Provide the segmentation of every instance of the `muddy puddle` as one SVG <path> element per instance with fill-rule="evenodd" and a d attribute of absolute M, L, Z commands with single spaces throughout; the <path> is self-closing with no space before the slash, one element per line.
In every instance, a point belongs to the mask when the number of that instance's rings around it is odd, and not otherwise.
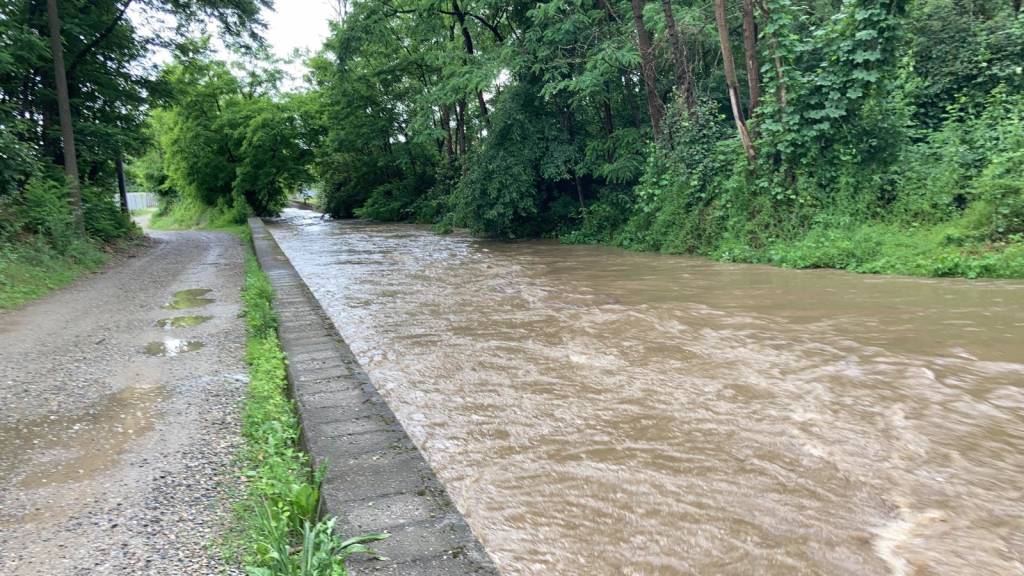
<path fill-rule="evenodd" d="M 162 386 L 149 387 L 128 387 L 108 396 L 81 412 L 73 415 L 53 414 L 0 426 L 0 443 L 21 449 L 0 451 L 0 482 L 30 489 L 74 483 L 90 479 L 114 466 L 121 455 L 127 451 L 132 441 L 150 432 L 161 415 L 161 405 L 167 397 L 167 392 Z"/>
<path fill-rule="evenodd" d="M 211 320 L 213 316 L 193 315 L 160 319 L 155 322 L 156 327 L 168 329 L 193 327 Z"/>
<path fill-rule="evenodd" d="M 176 310 L 202 307 L 214 303 L 214 299 L 205 297 L 213 290 L 202 288 L 188 289 L 180 291 L 174 293 L 170 301 L 161 307 L 165 309 L 172 309 Z"/>
<path fill-rule="evenodd" d="M 455 234 L 440 237 L 424 227 L 353 222 L 320 222 L 313 213 L 291 210 L 270 230 L 342 333 L 505 575 L 731 574 L 788 575 L 1024 575 L 1024 283 L 864 276 L 832 271 L 796 271 L 543 241 L 498 244 Z"/>
<path fill-rule="evenodd" d="M 204 348 L 204 343 L 199 340 L 188 340 L 172 338 L 167 338 L 160 341 L 153 341 L 148 343 L 144 348 L 145 354 L 156 357 L 173 357 L 183 353 L 195 351 Z"/>

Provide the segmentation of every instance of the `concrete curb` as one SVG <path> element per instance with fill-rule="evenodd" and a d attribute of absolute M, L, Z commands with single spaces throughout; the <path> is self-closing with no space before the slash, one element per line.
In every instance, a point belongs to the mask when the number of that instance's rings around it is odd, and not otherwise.
<path fill-rule="evenodd" d="M 338 519 L 344 536 L 379 531 L 391 532 L 391 538 L 373 545 L 388 560 L 380 561 L 352 558 L 349 563 L 349 574 L 400 574 L 404 576 L 465 575 L 498 575 L 494 564 L 451 501 L 445 489 L 379 394 L 338 332 L 259 218 L 248 220 L 256 256 L 277 294 L 273 304 L 279 320 L 278 333 L 288 360 L 288 378 L 303 430 L 303 442 L 315 466 L 329 465 L 321 490 L 321 508 Z"/>

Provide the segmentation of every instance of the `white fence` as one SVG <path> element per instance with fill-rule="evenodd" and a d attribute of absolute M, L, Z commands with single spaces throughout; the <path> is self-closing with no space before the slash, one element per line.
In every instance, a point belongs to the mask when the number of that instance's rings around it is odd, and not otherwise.
<path fill-rule="evenodd" d="M 131 211 L 155 207 L 157 206 L 157 197 L 154 193 L 139 192 L 134 193 L 127 193 L 127 197 L 128 209 Z M 119 203 L 120 202 L 119 198 L 115 197 L 115 202 Z"/>

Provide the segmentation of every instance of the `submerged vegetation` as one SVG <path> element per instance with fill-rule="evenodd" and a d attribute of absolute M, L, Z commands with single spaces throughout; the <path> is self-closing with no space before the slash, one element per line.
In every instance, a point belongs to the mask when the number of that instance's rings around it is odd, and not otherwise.
<path fill-rule="evenodd" d="M 237 515 L 241 527 L 244 563 L 250 576 L 341 576 L 345 574 L 345 559 L 356 553 L 373 553 L 365 544 L 385 538 L 386 534 L 373 534 L 342 540 L 334 532 L 334 519 L 317 519 L 321 470 L 311 474 L 308 456 L 299 449 L 299 423 L 292 403 L 286 393 L 285 358 L 277 339 L 275 314 L 271 306 L 273 292 L 269 282 L 252 256 L 248 256 L 243 297 L 248 334 L 246 359 L 250 368 L 250 381 L 243 411 L 243 435 L 246 442 L 242 457 L 246 482 L 246 491 Z"/>

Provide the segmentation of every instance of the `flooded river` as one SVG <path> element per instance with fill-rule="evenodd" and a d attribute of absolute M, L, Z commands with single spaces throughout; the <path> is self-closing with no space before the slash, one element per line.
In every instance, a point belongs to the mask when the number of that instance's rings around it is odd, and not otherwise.
<path fill-rule="evenodd" d="M 439 236 L 420 226 L 320 221 L 312 213 L 291 210 L 270 229 L 333 319 L 504 574 L 585 575 L 641 574 L 1024 575 L 1024 283 L 863 276 L 831 271 L 794 271 L 550 242 L 496 243 L 455 235 Z"/>

